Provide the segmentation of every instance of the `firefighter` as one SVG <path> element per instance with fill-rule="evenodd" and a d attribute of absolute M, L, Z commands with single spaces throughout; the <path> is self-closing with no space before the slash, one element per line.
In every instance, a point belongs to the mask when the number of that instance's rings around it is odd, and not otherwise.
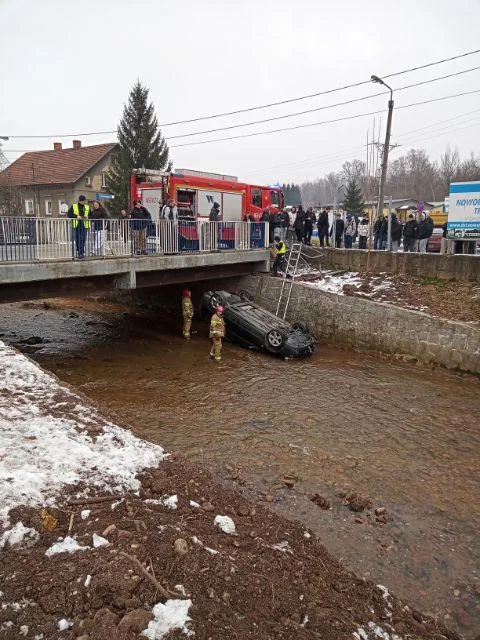
<path fill-rule="evenodd" d="M 192 320 L 194 314 L 193 307 L 191 300 L 191 291 L 187 288 L 182 291 L 182 302 L 183 324 L 183 335 L 185 339 L 190 340 L 190 332 Z"/>
<path fill-rule="evenodd" d="M 67 216 L 72 219 L 72 227 L 73 239 L 75 243 L 78 259 L 85 259 L 85 252 L 86 234 L 90 227 L 89 215 L 90 213 L 90 208 L 86 201 L 86 197 L 84 195 L 80 195 L 78 199 L 78 203 L 73 204 L 68 211 Z"/>
<path fill-rule="evenodd" d="M 285 257 L 286 252 L 287 248 L 285 241 L 281 240 L 278 235 L 274 237 L 275 245 L 275 259 L 273 265 L 273 272 L 274 276 L 278 276 L 278 270 L 280 267 L 280 270 L 286 272 Z"/>
<path fill-rule="evenodd" d="M 223 317 L 224 307 L 221 305 L 217 305 L 216 310 L 211 319 L 209 336 L 212 340 L 212 347 L 210 353 L 210 357 L 215 359 L 216 362 L 221 361 L 222 339 L 225 335 L 225 323 Z"/>

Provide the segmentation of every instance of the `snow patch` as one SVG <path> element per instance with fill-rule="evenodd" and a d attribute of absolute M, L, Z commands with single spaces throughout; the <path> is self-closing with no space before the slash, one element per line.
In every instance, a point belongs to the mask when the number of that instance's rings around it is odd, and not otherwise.
<path fill-rule="evenodd" d="M 173 510 L 177 509 L 178 505 L 178 496 L 175 494 L 170 496 L 166 495 L 163 496 L 159 499 L 149 499 L 145 500 L 145 503 L 157 505 L 161 505 Z"/>
<path fill-rule="evenodd" d="M 73 622 L 67 619 L 61 619 L 57 622 L 57 626 L 60 631 L 68 630 L 69 629 L 73 626 Z"/>
<path fill-rule="evenodd" d="M 50 548 L 46 550 L 45 555 L 48 557 L 61 553 L 73 553 L 79 551 L 85 551 L 90 550 L 90 546 L 81 546 L 73 537 L 67 536 L 64 540 L 54 543 Z"/>
<path fill-rule="evenodd" d="M 19 635 L 22 636 L 26 636 L 28 635 L 29 627 L 26 625 L 21 625 L 19 631 Z"/>
<path fill-rule="evenodd" d="M 270 546 L 272 549 L 286 553 L 293 554 L 293 550 L 290 546 L 288 541 L 282 541 L 278 543 Z"/>
<path fill-rule="evenodd" d="M 208 547 L 203 544 L 196 536 L 192 536 L 192 541 L 203 548 L 212 555 L 216 555 L 220 552 L 219 551 Z"/>
<path fill-rule="evenodd" d="M 402 637 L 395 633 L 395 631 L 393 630 L 389 632 L 386 631 L 381 627 L 372 621 L 368 623 L 368 628 L 362 627 L 358 627 L 356 631 L 351 635 L 358 640 L 402 640 Z"/>
<path fill-rule="evenodd" d="M 223 532 L 229 535 L 232 535 L 236 533 L 235 524 L 233 520 L 229 516 L 225 516 L 217 515 L 214 521 L 214 525 L 220 529 Z"/>
<path fill-rule="evenodd" d="M 84 509 L 86 510 L 82 510 L 80 514 L 81 515 L 81 519 L 84 520 L 88 519 L 90 515 L 91 511 L 90 509 Z"/>
<path fill-rule="evenodd" d="M 65 487 L 82 483 L 88 489 L 93 488 L 111 492 L 134 491 L 141 486 L 135 475 L 142 469 L 157 465 L 164 457 L 163 448 L 139 439 L 102 417 L 95 408 L 84 406 L 75 394 L 23 355 L 0 341 L 0 376 L 2 392 L 0 396 L 0 449 L 2 456 L 0 463 L 0 523 L 7 527 L 9 510 L 20 505 L 35 507 L 52 505 Z M 96 436 L 92 437 L 88 432 L 88 427 L 95 427 Z"/>
<path fill-rule="evenodd" d="M 201 505 L 198 503 L 192 500 L 191 499 L 189 503 L 191 507 L 196 508 L 200 508 Z"/>
<path fill-rule="evenodd" d="M 89 573 L 85 579 L 84 586 L 88 588 L 90 585 L 92 576 Z"/>
<path fill-rule="evenodd" d="M 192 600 L 184 600 L 170 599 L 164 603 L 158 603 L 153 607 L 152 612 L 155 616 L 154 620 L 150 621 L 147 628 L 142 634 L 151 640 L 161 640 L 171 631 L 179 629 L 187 636 L 193 636 L 194 632 L 188 629 L 187 624 L 191 619 L 188 615 L 188 610 L 192 604 Z"/>
<path fill-rule="evenodd" d="M 33 528 L 25 527 L 22 522 L 17 522 L 12 528 L 5 531 L 0 537 L 0 549 L 2 549 L 6 546 L 13 548 L 24 548 L 33 546 L 39 538 L 39 533 Z"/>
<path fill-rule="evenodd" d="M 95 548 L 99 548 L 104 546 L 108 546 L 110 544 L 108 540 L 105 538 L 95 533 L 94 533 L 92 537 L 93 547 Z"/>

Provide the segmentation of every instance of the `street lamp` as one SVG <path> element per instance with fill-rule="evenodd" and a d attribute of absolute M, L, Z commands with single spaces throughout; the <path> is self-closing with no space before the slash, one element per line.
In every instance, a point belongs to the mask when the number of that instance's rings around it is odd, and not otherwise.
<path fill-rule="evenodd" d="M 371 81 L 386 86 L 390 91 L 390 99 L 388 103 L 388 115 L 387 120 L 385 140 L 382 158 L 382 165 L 378 204 L 377 217 L 379 218 L 383 212 L 384 196 L 385 185 L 387 172 L 391 130 L 392 117 L 394 104 L 393 97 L 393 89 L 388 85 L 379 77 L 375 75 L 371 75 Z"/>

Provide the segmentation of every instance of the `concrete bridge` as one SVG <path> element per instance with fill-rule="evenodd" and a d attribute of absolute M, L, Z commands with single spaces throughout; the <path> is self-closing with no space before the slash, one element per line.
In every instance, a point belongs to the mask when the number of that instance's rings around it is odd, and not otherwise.
<path fill-rule="evenodd" d="M 9 242 L 0 236 L 0 302 L 49 297 L 96 293 L 113 289 L 131 289 L 176 284 L 185 284 L 214 279 L 233 277 L 269 270 L 268 227 L 263 224 L 237 223 L 196 223 L 194 228 L 189 224 L 187 243 L 180 227 L 166 223 L 156 223 L 154 235 L 148 237 L 146 255 L 136 255 L 127 229 L 115 229 L 116 225 L 110 225 L 107 242 L 108 253 L 100 257 L 91 257 L 81 260 L 74 259 L 70 240 L 53 233 L 49 242 L 40 233 L 32 234 L 26 242 Z"/>

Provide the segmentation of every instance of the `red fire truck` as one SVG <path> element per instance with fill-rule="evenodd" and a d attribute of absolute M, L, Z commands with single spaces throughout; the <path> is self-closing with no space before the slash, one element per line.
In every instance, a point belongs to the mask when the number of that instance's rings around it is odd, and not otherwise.
<path fill-rule="evenodd" d="M 131 177 L 131 205 L 134 200 L 140 199 L 151 215 L 154 221 L 158 220 L 161 209 L 168 198 L 172 198 L 178 203 L 178 216 L 198 220 L 208 220 L 214 201 L 220 205 L 220 220 L 231 222 L 244 220 L 247 213 L 258 222 L 264 210 L 277 211 L 284 206 L 283 194 L 280 188 L 254 185 L 238 182 L 237 177 L 183 169 L 179 169 L 174 172 L 159 173 L 154 171 L 136 170 Z"/>

